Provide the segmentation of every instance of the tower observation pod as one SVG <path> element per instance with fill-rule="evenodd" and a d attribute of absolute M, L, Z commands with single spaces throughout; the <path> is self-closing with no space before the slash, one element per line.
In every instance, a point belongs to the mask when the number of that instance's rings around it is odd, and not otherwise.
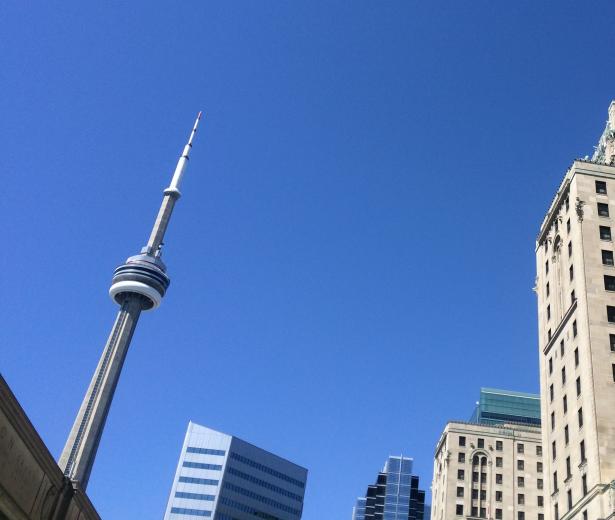
<path fill-rule="evenodd" d="M 179 159 L 170 184 L 164 191 L 163 200 L 147 244 L 138 255 L 129 257 L 125 263 L 116 268 L 109 291 L 110 296 L 120 307 L 119 311 L 59 461 L 65 476 L 85 491 L 109 410 L 131 339 L 141 312 L 158 308 L 170 283 L 165 266 L 161 259 L 162 244 L 175 204 L 181 195 L 179 187 L 188 162 L 193 142 L 201 116 L 199 112 L 187 142 Z"/>

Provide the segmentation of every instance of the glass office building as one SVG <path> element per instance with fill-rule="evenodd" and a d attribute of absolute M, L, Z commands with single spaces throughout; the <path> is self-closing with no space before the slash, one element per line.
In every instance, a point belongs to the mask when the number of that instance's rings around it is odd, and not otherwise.
<path fill-rule="evenodd" d="M 541 426 L 540 395 L 488 388 L 481 388 L 480 393 L 480 398 L 469 422 L 495 425 L 509 423 L 517 423 Z"/>
<path fill-rule="evenodd" d="M 307 475 L 306 469 L 235 437 L 190 422 L 188 427 L 164 517 L 165 520 L 184 520 L 210 518 L 214 520 L 253 520 L 257 518 L 269 520 L 301 520 Z"/>
<path fill-rule="evenodd" d="M 375 484 L 368 486 L 365 497 L 358 498 L 353 511 L 352 520 L 424 520 L 424 510 L 425 492 L 419 489 L 419 477 L 412 474 L 413 459 L 401 456 L 390 456 L 385 463 L 383 470 L 378 474 Z"/>

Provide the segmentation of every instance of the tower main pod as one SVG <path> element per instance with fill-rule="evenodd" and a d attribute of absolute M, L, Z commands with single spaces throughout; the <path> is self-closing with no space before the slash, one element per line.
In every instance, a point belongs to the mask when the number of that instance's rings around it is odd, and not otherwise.
<path fill-rule="evenodd" d="M 174 206 L 180 195 L 179 186 L 188 161 L 193 140 L 201 117 L 199 113 L 177 165 L 169 187 L 164 190 L 163 200 L 147 244 L 138 255 L 133 256 L 115 270 L 109 293 L 113 300 L 120 305 L 120 309 L 59 461 L 65 476 L 78 483 L 82 489 L 86 488 L 109 410 L 131 339 L 142 311 L 158 308 L 170 282 L 165 266 L 161 259 L 161 246 Z"/>

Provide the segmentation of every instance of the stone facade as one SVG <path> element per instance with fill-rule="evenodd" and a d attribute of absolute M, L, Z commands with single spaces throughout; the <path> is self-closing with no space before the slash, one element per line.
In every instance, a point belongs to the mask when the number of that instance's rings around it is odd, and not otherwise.
<path fill-rule="evenodd" d="M 544 520 L 546 516 L 546 476 L 543 472 L 541 431 L 539 427 L 513 424 L 489 425 L 460 422 L 449 422 L 445 428 L 436 447 L 432 487 L 431 520 L 446 520 L 482 518 L 509 520 Z"/>
<path fill-rule="evenodd" d="M 615 292 L 614 239 L 615 235 L 615 166 L 577 159 L 567 172 L 542 224 L 536 246 L 537 274 L 535 289 L 538 299 L 541 400 L 546 479 L 551 504 L 549 518 L 553 520 L 598 520 L 615 518 Z M 609 112 L 615 123 L 615 111 Z"/>

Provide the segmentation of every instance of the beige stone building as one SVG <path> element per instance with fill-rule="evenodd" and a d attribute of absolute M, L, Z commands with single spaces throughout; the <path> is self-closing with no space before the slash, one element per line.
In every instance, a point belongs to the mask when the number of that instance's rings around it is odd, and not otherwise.
<path fill-rule="evenodd" d="M 492 413 L 473 417 L 472 422 L 452 421 L 447 424 L 440 438 L 435 451 L 432 493 L 431 520 L 482 519 L 511 520 L 544 520 L 546 516 L 546 476 L 544 472 L 541 428 L 536 424 L 540 409 L 536 406 L 528 413 L 522 406 L 530 400 L 538 401 L 538 396 L 487 389 L 481 389 L 481 406 L 484 394 L 495 396 L 500 402 L 484 407 Z M 533 423 L 507 422 L 511 414 L 520 409 L 522 413 L 516 419 L 521 420 L 537 419 Z M 502 413 L 503 407 L 507 417 Z"/>
<path fill-rule="evenodd" d="M 540 367 L 545 480 L 545 494 L 549 500 L 548 520 L 603 520 L 615 518 L 615 264 L 614 260 L 615 208 L 615 101 L 609 107 L 609 120 L 593 157 L 575 161 L 565 175 L 542 223 L 536 245 L 537 275 L 535 288 L 538 298 Z"/>

